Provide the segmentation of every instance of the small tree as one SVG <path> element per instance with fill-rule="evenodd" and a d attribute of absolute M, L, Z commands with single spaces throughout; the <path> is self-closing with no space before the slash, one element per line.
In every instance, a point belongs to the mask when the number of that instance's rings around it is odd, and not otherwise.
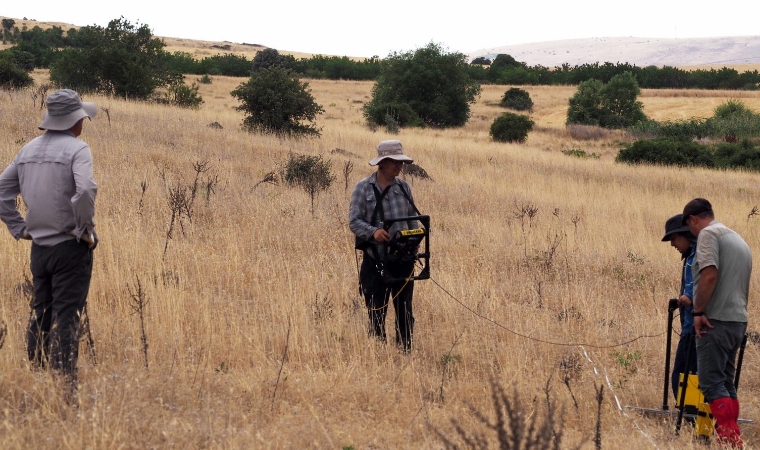
<path fill-rule="evenodd" d="M 567 115 L 567 124 L 595 125 L 607 128 L 623 128 L 647 119 L 642 110 L 643 104 L 636 100 L 640 92 L 640 88 L 633 74 L 629 72 L 624 73 L 613 76 L 607 84 L 595 79 L 587 80 L 580 83 L 576 92 L 570 99 Z"/>
<path fill-rule="evenodd" d="M 471 64 L 476 65 L 489 65 L 491 64 L 491 60 L 485 57 L 481 56 L 476 58 L 471 62 Z"/>
<path fill-rule="evenodd" d="M 18 65 L 10 52 L 0 52 L 0 87 L 5 88 L 18 89 L 30 86 L 34 83 L 32 77 L 23 68 Z"/>
<path fill-rule="evenodd" d="M 449 53 L 437 44 L 431 43 L 424 47 L 404 53 L 393 53 L 383 60 L 382 71 L 372 91 L 372 100 L 364 106 L 364 115 L 368 122 L 385 126 L 384 112 L 388 104 L 407 104 L 422 120 L 428 126 L 443 128 L 465 125 L 470 115 L 470 105 L 480 93 L 480 84 L 470 77 L 466 56 L 457 52 Z"/>
<path fill-rule="evenodd" d="M 319 192 L 328 189 L 336 178 L 331 172 L 332 165 L 330 161 L 325 161 L 321 155 L 317 156 L 297 155 L 291 153 L 286 164 L 283 179 L 290 185 L 300 187 L 309 194 L 311 201 L 311 208 L 312 216 L 314 213 L 314 201 Z"/>
<path fill-rule="evenodd" d="M 5 18 L 1 21 L 2 25 L 2 29 L 5 31 L 11 31 L 15 25 L 15 19 Z"/>
<path fill-rule="evenodd" d="M 169 86 L 168 95 L 170 104 L 185 108 L 198 109 L 204 101 L 199 94 L 199 86 L 195 83 L 188 87 L 183 81 L 179 81 Z"/>
<path fill-rule="evenodd" d="M 516 142 L 523 143 L 527 138 L 528 133 L 532 130 L 534 123 L 528 116 L 511 113 L 504 113 L 493 122 L 490 128 L 490 136 L 497 142 Z"/>
<path fill-rule="evenodd" d="M 72 36 L 72 47 L 60 51 L 50 67 L 50 80 L 54 86 L 76 89 L 81 92 L 97 91 L 118 96 L 123 98 L 144 99 L 150 98 L 157 88 L 169 86 L 181 78 L 181 74 L 169 70 L 165 63 L 163 49 L 166 45 L 160 38 L 154 38 L 148 25 L 144 24 L 137 26 L 122 17 L 109 22 L 106 28 L 95 26 L 84 27 Z"/>
<path fill-rule="evenodd" d="M 528 111 L 532 110 L 533 102 L 528 92 L 522 89 L 513 87 L 506 91 L 500 102 L 500 106 L 522 111 Z"/>
<path fill-rule="evenodd" d="M 243 123 L 245 128 L 252 132 L 267 133 L 296 137 L 307 135 L 320 136 L 320 131 L 313 123 L 317 115 L 324 112 L 323 108 L 315 101 L 308 88 L 308 83 L 301 83 L 292 71 L 276 67 L 261 69 L 253 73 L 248 81 L 238 86 L 231 94 L 243 103 L 235 109 L 247 113 Z M 312 122 L 304 125 L 303 121 Z"/>

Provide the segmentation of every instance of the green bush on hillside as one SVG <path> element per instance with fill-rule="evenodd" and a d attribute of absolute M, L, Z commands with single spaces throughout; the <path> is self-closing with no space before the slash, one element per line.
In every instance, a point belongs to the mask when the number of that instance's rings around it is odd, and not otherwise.
<path fill-rule="evenodd" d="M 575 94 L 570 98 L 566 123 L 570 124 L 593 125 L 608 128 L 624 128 L 647 119 L 642 110 L 643 104 L 637 100 L 640 90 L 636 79 L 632 73 L 627 72 L 613 76 L 607 84 L 594 79 L 588 80 L 580 83 Z"/>
<path fill-rule="evenodd" d="M 385 126 L 385 120 L 377 121 L 380 111 L 384 111 L 388 104 L 407 104 L 427 126 L 441 128 L 463 126 L 470 117 L 470 105 L 480 93 L 480 86 L 478 82 L 470 78 L 465 55 L 457 52 L 449 53 L 437 44 L 431 43 L 424 47 L 404 53 L 393 53 L 382 61 L 382 70 L 372 90 L 372 100 L 364 106 L 364 115 L 368 122 Z"/>
<path fill-rule="evenodd" d="M 490 135 L 495 142 L 516 142 L 523 143 L 527 138 L 528 133 L 532 130 L 534 123 L 528 116 L 511 113 L 505 113 L 494 120 L 490 128 Z"/>
<path fill-rule="evenodd" d="M 242 104 L 235 109 L 247 113 L 242 125 L 251 132 L 268 133 L 292 137 L 309 136 L 320 136 L 320 131 L 313 123 L 318 115 L 325 111 L 316 103 L 308 88 L 308 83 L 301 83 L 292 71 L 276 67 L 270 67 L 261 69 L 252 73 L 250 79 L 231 92 L 232 96 L 238 98 Z"/>
<path fill-rule="evenodd" d="M 370 107 L 365 109 L 365 115 L 369 123 L 380 124 L 387 123 L 387 118 L 389 117 L 394 120 L 397 125 L 401 127 L 424 127 L 425 124 L 416 112 L 406 103 L 393 102 L 384 104 L 374 104 Z"/>
<path fill-rule="evenodd" d="M 137 99 L 148 99 L 158 87 L 169 87 L 183 76 L 171 71 L 164 65 L 165 44 L 161 39 L 153 37 L 151 30 L 146 24 L 136 26 L 123 18 L 111 20 L 106 28 L 98 26 L 83 27 L 75 34 L 77 47 L 66 48 L 58 52 L 54 62 L 50 65 L 50 80 L 54 86 L 74 89 L 80 92 L 89 92 L 96 91 L 124 98 Z"/>
<path fill-rule="evenodd" d="M 653 140 L 640 140 L 628 145 L 618 153 L 615 161 L 633 164 L 650 164 L 687 167 L 692 166 L 721 169 L 740 169 L 756 171 L 760 171 L 760 150 L 750 140 L 744 140 L 740 143 L 720 143 L 713 146 L 696 143 L 666 139 L 655 139 Z"/>
<path fill-rule="evenodd" d="M 531 111 L 533 106 L 533 102 L 528 92 L 519 88 L 512 87 L 505 92 L 499 104 L 503 107 L 514 109 L 520 111 Z"/>
<path fill-rule="evenodd" d="M 707 119 L 695 118 L 684 120 L 659 122 L 651 120 L 643 121 L 633 125 L 630 129 L 635 138 L 660 138 L 685 141 L 697 139 L 711 138 L 725 140 L 729 142 L 737 142 L 742 139 L 748 139 L 760 136 L 760 115 L 746 106 L 739 100 L 730 100 L 716 107 L 713 117 Z"/>

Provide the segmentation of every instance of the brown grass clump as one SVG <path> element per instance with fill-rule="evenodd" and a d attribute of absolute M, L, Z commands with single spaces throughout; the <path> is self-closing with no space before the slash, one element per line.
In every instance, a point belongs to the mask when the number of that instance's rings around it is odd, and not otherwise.
<path fill-rule="evenodd" d="M 450 435 L 452 418 L 469 434 L 485 430 L 471 411 L 494 411 L 490 377 L 527 399 L 544 396 L 545 381 L 558 372 L 549 388 L 553 402 L 566 410 L 561 428 L 563 446 L 588 448 L 597 428 L 597 386 L 605 385 L 600 433 L 604 448 L 701 448 L 685 433 L 675 438 L 671 421 L 642 417 L 624 410 L 625 405 L 656 407 L 661 405 L 667 302 L 678 291 L 680 259 L 670 246 L 660 241 L 664 221 L 697 195 L 710 199 L 720 220 L 741 234 L 757 254 L 758 221 L 746 219 L 760 197 L 756 174 L 615 164 L 616 137 L 578 141 L 563 127 L 571 87 L 529 87 L 537 129 L 520 145 L 492 143 L 487 128 L 503 110 L 487 104 L 503 95 L 503 87 L 485 86 L 468 124 L 458 129 L 403 129 L 395 136 L 365 128 L 359 102 L 369 100 L 372 83 L 310 80 L 313 95 L 326 111 L 317 121 L 324 131 L 320 139 L 287 140 L 242 132 L 242 116 L 228 93 L 245 80 L 215 76 L 213 84 L 199 87 L 206 102 L 197 112 L 91 95 L 85 97 L 111 112 L 85 124 L 83 138 L 92 146 L 99 187 L 96 221 L 101 240 L 96 252 L 88 309 L 97 365 L 83 340 L 80 355 L 80 386 L 76 409 L 66 405 L 49 374 L 30 372 L 24 342 L 29 300 L 17 286 L 28 276 L 29 244 L 3 235 L 0 317 L 8 326 L 0 357 L 0 433 L 3 449 L 33 448 L 60 441 L 73 448 L 439 448 L 444 445 L 431 426 Z M 346 218 L 351 187 L 375 169 L 367 165 L 379 140 L 401 139 L 407 152 L 436 182 L 414 182 L 413 193 L 418 208 L 431 216 L 431 280 L 415 283 L 415 349 L 407 356 L 366 337 L 366 312 L 357 292 L 357 263 Z M 39 134 L 40 109 L 25 92 L 0 92 L 0 159 L 8 164 L 25 141 Z M 339 179 L 315 199 L 313 216 L 308 193 L 275 180 L 290 153 L 325 157 Z M 760 419 L 759 347 L 748 345 L 740 390 L 743 417 Z M 680 102 L 687 113 L 713 110 L 714 97 L 644 97 L 645 113 L 675 120 L 677 113 L 668 102 Z M 172 216 L 171 192 L 194 185 L 199 176 L 191 214 L 177 214 L 170 240 L 166 238 Z M 741 425 L 749 446 L 760 443 L 757 425 Z M 598 159 L 566 156 L 562 150 L 579 149 L 602 156 Z M 205 160 L 212 169 L 199 175 L 193 166 Z M 749 297 L 758 299 L 757 270 Z M 750 317 L 758 317 L 758 302 L 750 300 Z M 133 309 L 142 294 L 142 316 Z M 212 190 L 204 181 L 217 175 Z M 222 130 L 206 126 L 217 121 Z"/>

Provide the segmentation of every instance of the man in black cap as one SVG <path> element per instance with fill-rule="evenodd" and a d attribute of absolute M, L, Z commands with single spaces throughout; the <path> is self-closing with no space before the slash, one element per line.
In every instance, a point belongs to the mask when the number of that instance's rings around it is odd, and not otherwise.
<path fill-rule="evenodd" d="M 0 217 L 14 238 L 32 240 L 31 261 L 34 289 L 33 312 L 27 335 L 29 361 L 36 367 L 44 367 L 49 363 L 50 367 L 63 375 L 68 385 L 67 394 L 76 389 L 76 369 L 78 354 L 80 318 L 86 302 L 92 272 L 92 250 L 97 242 L 94 220 L 97 185 L 94 181 L 91 148 L 77 137 L 82 133 L 84 119 L 95 117 L 97 109 L 94 103 L 82 102 L 77 93 L 67 88 L 51 93 L 46 102 L 47 110 L 39 128 L 47 131 L 25 145 L 0 176 Z M 17 208 L 16 199 L 19 193 L 28 210 L 23 218 Z"/>
<path fill-rule="evenodd" d="M 695 294 L 693 312 L 697 345 L 699 385 L 716 421 L 716 431 L 719 441 L 737 448 L 743 448 L 743 443 L 737 421 L 739 417 L 739 403 L 734 382 L 737 353 L 746 332 L 748 316 L 747 310 L 749 283 L 752 267 L 752 254 L 746 242 L 735 232 L 716 220 L 710 202 L 703 198 L 696 198 L 688 203 L 683 209 L 683 221 L 698 238 L 695 261 L 693 267 Z"/>
<path fill-rule="evenodd" d="M 689 227 L 683 224 L 683 214 L 678 214 L 667 220 L 665 227 L 665 234 L 661 241 L 670 243 L 681 254 L 683 262 L 681 276 L 681 285 L 678 298 L 679 314 L 681 325 L 680 337 L 676 352 L 671 379 L 674 397 L 678 400 L 678 387 L 680 374 L 697 373 L 697 361 L 695 341 L 693 337 L 694 323 L 692 314 L 693 284 L 692 269 L 696 248 L 696 237 L 689 231 Z M 691 349 L 688 347 L 691 342 Z"/>

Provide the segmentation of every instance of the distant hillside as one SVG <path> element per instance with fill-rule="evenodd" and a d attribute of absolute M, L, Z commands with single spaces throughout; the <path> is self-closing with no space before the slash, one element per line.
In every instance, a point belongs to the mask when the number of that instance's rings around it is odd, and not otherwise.
<path fill-rule="evenodd" d="M 745 36 L 739 37 L 699 38 L 675 39 L 622 37 L 594 38 L 553 41 L 515 45 L 484 49 L 469 53 L 471 59 L 482 55 L 491 59 L 500 53 L 509 54 L 517 60 L 532 65 L 540 65 L 548 67 L 561 66 L 564 62 L 573 65 L 598 62 L 627 62 L 642 67 L 651 65 L 688 66 L 753 64 L 760 63 L 760 36 Z"/>

